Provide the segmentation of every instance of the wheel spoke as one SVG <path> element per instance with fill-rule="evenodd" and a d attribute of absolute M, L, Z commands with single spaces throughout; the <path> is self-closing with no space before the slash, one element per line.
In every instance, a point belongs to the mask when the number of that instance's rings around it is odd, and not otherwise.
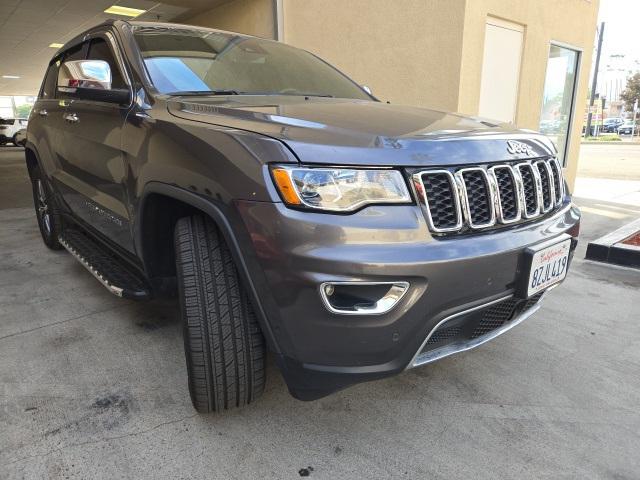
<path fill-rule="evenodd" d="M 48 207 L 47 200 L 43 183 L 39 178 L 36 185 L 37 191 L 37 204 L 36 209 L 37 213 L 42 225 L 44 232 L 47 236 L 51 234 L 52 228 L 51 221 L 51 217 L 48 211 Z"/>
<path fill-rule="evenodd" d="M 43 217 L 43 223 L 47 234 L 50 234 L 51 230 L 50 215 L 48 214 L 44 214 Z"/>
<path fill-rule="evenodd" d="M 45 206 L 46 206 L 46 198 L 43 185 L 41 180 L 38 180 L 38 196 L 41 203 Z"/>

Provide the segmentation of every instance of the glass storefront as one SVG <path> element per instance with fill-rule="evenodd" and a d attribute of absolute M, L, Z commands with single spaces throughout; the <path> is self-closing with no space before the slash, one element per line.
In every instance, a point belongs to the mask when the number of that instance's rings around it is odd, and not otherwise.
<path fill-rule="evenodd" d="M 27 118 L 35 101 L 35 97 L 31 96 L 0 96 L 0 118 Z"/>
<path fill-rule="evenodd" d="M 568 137 L 571 126 L 574 109 L 577 73 L 579 66 L 580 52 L 561 46 L 551 44 L 547 67 L 541 116 L 539 130 L 553 140 L 558 149 L 559 159 L 564 167 L 566 163 Z"/>

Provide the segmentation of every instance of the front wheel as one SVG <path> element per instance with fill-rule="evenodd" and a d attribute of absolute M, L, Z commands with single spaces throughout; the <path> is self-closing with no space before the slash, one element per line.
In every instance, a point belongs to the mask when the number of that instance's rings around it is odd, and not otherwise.
<path fill-rule="evenodd" d="M 56 205 L 54 196 L 50 192 L 42 176 L 39 168 L 35 167 L 31 174 L 32 187 L 34 203 L 38 225 L 43 241 L 50 249 L 59 250 L 63 248 L 58 240 L 58 236 L 61 231 L 61 222 Z"/>
<path fill-rule="evenodd" d="M 207 217 L 197 215 L 180 219 L 175 226 L 174 239 L 179 294 L 183 321 L 185 352 L 187 364 L 189 389 L 193 405 L 198 412 L 205 413 L 240 407 L 249 404 L 261 394 L 264 388 L 265 372 L 265 343 L 247 294 L 241 282 L 230 251 L 214 222 Z"/>

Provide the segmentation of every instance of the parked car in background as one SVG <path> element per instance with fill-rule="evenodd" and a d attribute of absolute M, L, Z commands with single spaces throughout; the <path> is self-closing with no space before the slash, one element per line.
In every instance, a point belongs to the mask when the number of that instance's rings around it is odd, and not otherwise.
<path fill-rule="evenodd" d="M 27 131 L 26 127 L 21 129 L 16 132 L 13 138 L 13 141 L 14 145 L 24 147 L 26 143 L 26 139 Z"/>
<path fill-rule="evenodd" d="M 617 130 L 618 134 L 622 135 L 626 134 L 627 135 L 631 135 L 634 131 L 634 125 L 632 120 L 627 120 L 617 128 Z M 635 128 L 635 132 L 639 131 L 638 130 L 638 125 L 636 124 Z"/>
<path fill-rule="evenodd" d="M 613 118 L 608 118 L 604 120 L 602 130 L 605 133 L 617 133 L 618 127 L 624 123 L 623 119 L 618 117 Z"/>
<path fill-rule="evenodd" d="M 27 119 L 5 118 L 0 118 L 0 146 L 10 142 L 17 146 L 16 139 L 16 135 L 19 130 L 27 127 L 28 121 Z"/>
<path fill-rule="evenodd" d="M 562 124 L 560 120 L 554 120 L 544 120 L 540 122 L 540 132 L 546 135 L 550 135 L 557 134 L 561 129 Z"/>

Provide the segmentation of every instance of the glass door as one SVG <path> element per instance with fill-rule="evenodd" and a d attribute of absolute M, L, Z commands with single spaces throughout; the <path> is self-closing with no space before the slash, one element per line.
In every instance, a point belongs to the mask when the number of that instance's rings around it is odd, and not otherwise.
<path fill-rule="evenodd" d="M 558 149 L 559 159 L 562 165 L 566 165 L 569 135 L 574 115 L 577 76 L 580 58 L 580 52 L 560 45 L 551 44 L 547 67 L 541 116 L 539 130 L 553 140 Z"/>

